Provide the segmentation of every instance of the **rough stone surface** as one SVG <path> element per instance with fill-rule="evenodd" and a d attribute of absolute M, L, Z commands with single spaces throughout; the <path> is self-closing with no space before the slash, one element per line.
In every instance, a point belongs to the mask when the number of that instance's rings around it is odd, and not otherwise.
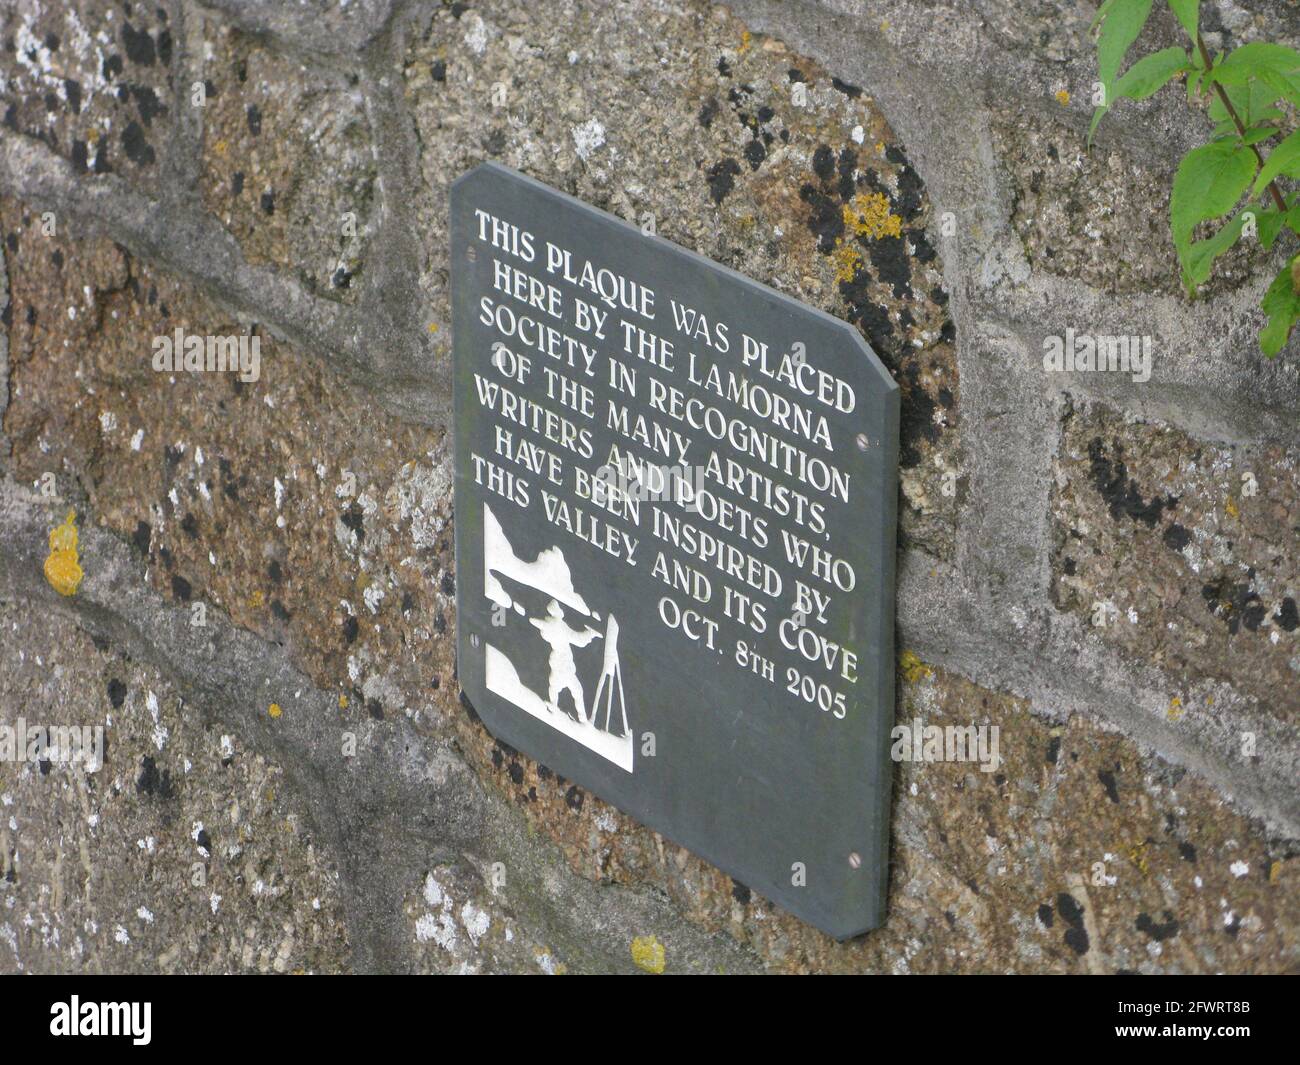
<path fill-rule="evenodd" d="M 375 177 L 369 132 L 360 94 L 344 75 L 322 76 L 259 46 L 239 31 L 220 26 L 211 36 L 212 58 L 204 64 L 207 103 L 203 118 L 204 173 L 202 185 L 203 205 L 235 235 L 249 263 L 271 263 L 294 270 L 314 293 L 351 301 L 355 293 L 353 281 L 362 271 Z"/>
<path fill-rule="evenodd" d="M 90 637 L 68 617 L 29 611 L 11 599 L 1 602 L 0 699 L 33 726 L 103 727 L 106 740 L 102 768 L 51 759 L 0 763 L 0 936 L 6 972 L 310 972 L 346 970 L 351 956 L 339 907 L 337 871 L 318 850 L 294 789 L 286 784 L 283 771 L 183 700 L 165 677 L 107 641 Z"/>
<path fill-rule="evenodd" d="M 1183 678 L 1189 690 L 1169 712 L 1173 720 L 1185 713 L 1217 714 L 1214 691 L 1225 684 L 1293 733 L 1300 720 L 1300 554 L 1295 550 L 1300 529 L 1300 452 L 1275 445 L 1233 447 L 1201 443 L 1169 427 L 1125 420 L 1101 407 L 1069 413 L 1057 465 L 1058 490 L 1053 503 L 1059 544 L 1053 560 L 1055 598 L 1061 607 L 1077 612 L 1115 644 Z"/>
<path fill-rule="evenodd" d="M 1091 153 L 1084 147 L 1094 69 L 1090 4 L 833 0 L 560 4 L 218 0 L 150 5 L 92 0 L 57 6 L 20 0 L 0 16 L 0 719 L 109 726 L 105 768 L 0 762 L 0 970 L 575 972 L 1278 972 L 1298 966 L 1299 690 L 1300 360 L 1295 346 L 1269 364 L 1255 350 L 1258 299 L 1280 255 L 1237 249 L 1194 303 L 1181 294 L 1163 217 L 1176 159 L 1204 133 L 1175 89 L 1111 112 Z M 896 769 L 889 918 L 877 933 L 840 945 L 486 732 L 455 683 L 446 188 L 482 159 L 497 159 L 857 324 L 903 386 L 899 583 L 899 722 L 998 728 L 1001 765 L 903 761 Z M 1153 337 L 1153 378 L 1042 371 L 1042 341 L 1066 331 Z M 258 336 L 259 376 L 153 371 L 154 339 L 175 331 Z M 1203 4 L 1211 45 L 1300 38 L 1292 10 L 1280 2 Z M 42 575 L 50 533 L 72 510 L 80 527 L 82 586 L 64 599 Z M 1160 17 L 1150 47 L 1176 41 L 1176 25 Z"/>
<path fill-rule="evenodd" d="M 178 44 L 172 29 L 169 5 L 137 5 L 129 13 L 119 5 L 83 0 L 69 4 L 9 4 L 0 15 L 0 102 L 5 128 L 41 139 L 81 174 L 122 173 L 145 187 L 156 187 L 175 109 L 172 67 Z"/>

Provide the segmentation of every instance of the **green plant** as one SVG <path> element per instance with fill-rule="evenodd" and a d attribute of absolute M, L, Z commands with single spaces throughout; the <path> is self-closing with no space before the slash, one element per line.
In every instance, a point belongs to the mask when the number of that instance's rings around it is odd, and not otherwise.
<path fill-rule="evenodd" d="M 1300 52 L 1275 43 L 1255 42 L 1212 56 L 1198 28 L 1200 0 L 1168 0 L 1168 6 L 1191 40 L 1191 50 L 1175 46 L 1145 56 L 1119 74 L 1127 54 L 1151 16 L 1154 0 L 1106 0 L 1096 14 L 1100 99 L 1091 124 L 1089 141 L 1104 113 L 1119 99 L 1143 100 L 1174 79 L 1185 76 L 1189 103 L 1208 101 L 1208 113 L 1216 128 L 1210 142 L 1186 153 L 1174 178 L 1170 209 L 1172 231 L 1184 285 L 1190 295 L 1209 278 L 1214 260 L 1244 235 L 1256 235 L 1265 248 L 1271 248 L 1284 228 L 1300 236 L 1300 196 L 1289 205 L 1279 183 L 1300 177 L 1300 129 L 1288 133 L 1288 108 L 1300 108 Z M 1269 321 L 1259 335 L 1262 351 L 1271 358 L 1282 349 L 1300 315 L 1300 256 L 1293 256 L 1271 284 L 1261 303 Z M 1232 216 L 1209 237 L 1193 239 L 1201 224 L 1215 221 Z"/>

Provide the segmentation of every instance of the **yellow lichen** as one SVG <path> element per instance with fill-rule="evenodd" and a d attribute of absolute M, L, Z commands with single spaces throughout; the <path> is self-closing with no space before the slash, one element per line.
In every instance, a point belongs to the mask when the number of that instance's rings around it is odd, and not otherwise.
<path fill-rule="evenodd" d="M 635 964 L 644 971 L 654 974 L 662 974 L 665 970 L 666 961 L 665 948 L 654 935 L 634 937 L 631 944 L 631 955 Z"/>
<path fill-rule="evenodd" d="M 748 30 L 742 32 L 740 46 L 737 52 L 742 55 L 748 51 L 752 44 L 752 35 Z"/>
<path fill-rule="evenodd" d="M 79 564 L 78 543 L 79 538 L 74 511 L 69 511 L 63 523 L 52 530 L 49 535 L 49 553 L 44 564 L 44 571 L 47 581 L 61 595 L 70 596 L 76 593 L 83 577 L 83 572 Z"/>
<path fill-rule="evenodd" d="M 338 703 L 340 709 L 346 709 L 348 705 L 348 697 L 344 694 L 340 693 Z"/>
<path fill-rule="evenodd" d="M 1062 88 L 1055 93 L 1055 98 L 1061 106 L 1068 106 L 1070 102 L 1070 95 L 1068 91 Z"/>
<path fill-rule="evenodd" d="M 905 649 L 899 657 L 899 669 L 905 681 L 909 683 L 916 683 L 923 679 L 933 676 L 933 670 L 919 659 L 919 657 L 914 653 Z"/>
<path fill-rule="evenodd" d="M 1225 510 L 1229 516 L 1235 519 L 1239 517 L 1239 509 L 1234 499 L 1230 498 L 1225 502 Z"/>
<path fill-rule="evenodd" d="M 1183 714 L 1183 706 L 1181 698 L 1175 696 L 1170 703 L 1167 712 L 1167 719 L 1170 721 L 1176 721 L 1180 719 Z"/>
<path fill-rule="evenodd" d="M 279 718 L 283 712 L 278 703 L 272 703 L 269 708 L 269 715 L 273 718 Z"/>
<path fill-rule="evenodd" d="M 438 323 L 434 322 L 429 324 L 428 328 L 428 332 L 432 334 L 437 332 L 439 328 Z"/>
<path fill-rule="evenodd" d="M 248 604 L 251 609 L 260 609 L 264 604 L 265 599 L 264 594 L 261 590 L 255 590 L 249 598 Z"/>
<path fill-rule="evenodd" d="M 1128 853 L 1128 857 L 1131 863 L 1138 868 L 1141 873 L 1145 875 L 1149 872 L 1149 866 L 1146 854 L 1146 850 L 1148 845 L 1145 841 L 1129 848 Z"/>
<path fill-rule="evenodd" d="M 835 278 L 837 282 L 843 283 L 852 281 L 863 261 L 861 254 L 852 244 L 841 243 L 835 248 L 832 257 L 836 267 Z"/>
<path fill-rule="evenodd" d="M 882 193 L 858 193 L 842 210 L 845 227 L 848 232 L 873 240 L 888 236 L 897 237 L 901 235 L 901 219 L 891 213 L 888 198 Z"/>

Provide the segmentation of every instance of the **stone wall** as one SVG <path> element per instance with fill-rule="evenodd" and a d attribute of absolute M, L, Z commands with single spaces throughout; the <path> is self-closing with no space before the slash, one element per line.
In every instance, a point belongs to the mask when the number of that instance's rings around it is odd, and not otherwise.
<path fill-rule="evenodd" d="M 1270 363 L 1257 353 L 1258 299 L 1286 253 L 1239 248 L 1195 303 L 1182 296 L 1165 217 L 1173 166 L 1207 126 L 1174 89 L 1112 111 L 1088 152 L 1092 4 L 1065 0 L 738 0 L 728 9 L 697 0 L 515 2 L 187 0 L 20 0 L 0 13 L 0 633 L 2 718 L 108 725 L 104 768 L 0 762 L 0 971 L 482 971 L 1277 972 L 1300 964 L 1300 427 L 1300 342 Z M 889 920 L 878 932 L 839 944 L 488 734 L 457 694 L 451 494 L 447 190 L 455 176 L 493 158 L 624 217 L 654 216 L 658 233 L 856 324 L 899 380 L 902 391 L 898 718 L 1000 726 L 1002 767 L 901 763 L 895 776 Z M 1043 338 L 1066 331 L 1153 337 L 1152 378 L 1043 372 Z M 175 331 L 261 337 L 260 377 L 153 372 L 152 339 Z M 1205 3 L 1212 43 L 1300 39 L 1300 18 L 1285 0 L 1241 4 Z M 63 597 L 45 577 L 50 532 L 72 512 L 78 528 L 79 590 Z"/>

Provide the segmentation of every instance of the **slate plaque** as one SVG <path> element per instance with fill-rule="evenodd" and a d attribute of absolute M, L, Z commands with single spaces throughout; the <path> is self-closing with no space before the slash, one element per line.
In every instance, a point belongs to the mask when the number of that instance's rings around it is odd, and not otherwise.
<path fill-rule="evenodd" d="M 760 894 L 840 939 L 874 928 L 883 918 L 887 872 L 894 677 L 893 639 L 899 392 L 891 376 L 852 326 L 510 170 L 488 162 L 459 178 L 451 192 L 459 682 L 492 734 L 698 854 Z"/>

